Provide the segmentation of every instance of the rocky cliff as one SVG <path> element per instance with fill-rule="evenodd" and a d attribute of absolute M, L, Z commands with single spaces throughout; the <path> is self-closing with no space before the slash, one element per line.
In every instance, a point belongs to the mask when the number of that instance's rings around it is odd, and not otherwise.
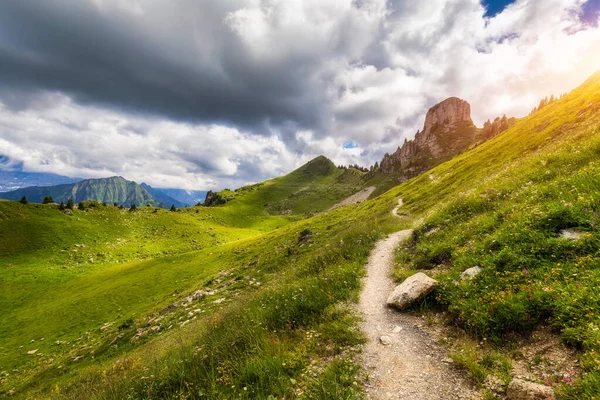
<path fill-rule="evenodd" d="M 496 135 L 514 124 L 515 119 L 497 118 L 493 123 L 487 122 L 483 129 L 478 129 L 474 124 L 470 116 L 471 108 L 469 103 L 456 97 L 452 97 L 443 101 L 429 109 L 426 116 L 423 130 L 417 132 L 413 140 L 405 140 L 404 144 L 391 154 L 385 154 L 381 164 L 381 171 L 385 174 L 396 174 L 398 181 L 404 181 L 418 175 L 435 166 L 457 155 L 472 146 Z"/>

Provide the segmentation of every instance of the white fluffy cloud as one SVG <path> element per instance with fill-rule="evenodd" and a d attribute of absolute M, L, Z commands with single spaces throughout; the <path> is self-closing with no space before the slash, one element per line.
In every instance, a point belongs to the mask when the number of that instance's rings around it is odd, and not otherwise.
<path fill-rule="evenodd" d="M 421 127 L 427 108 L 449 96 L 458 96 L 470 102 L 476 124 L 503 114 L 520 117 L 527 114 L 542 97 L 570 91 L 600 67 L 600 28 L 582 23 L 581 14 L 586 0 L 517 0 L 494 18 L 487 18 L 479 0 L 435 0 L 424 2 L 401 0 L 244 0 L 165 3 L 161 1 L 88 0 L 77 4 L 64 0 L 42 6 L 30 1 L 0 5 L 0 13 L 11 20 L 0 31 L 0 154 L 23 164 L 23 169 L 82 177 L 117 175 L 158 186 L 197 189 L 232 187 L 286 173 L 321 153 L 340 163 L 370 164 L 411 136 Z M 92 40 L 106 40 L 112 46 L 91 48 L 84 58 L 80 52 Z M 44 13 L 44 25 L 30 25 L 37 13 Z M 67 6 L 72 14 L 68 21 L 59 20 Z M 32 40 L 41 32 L 47 43 Z"/>

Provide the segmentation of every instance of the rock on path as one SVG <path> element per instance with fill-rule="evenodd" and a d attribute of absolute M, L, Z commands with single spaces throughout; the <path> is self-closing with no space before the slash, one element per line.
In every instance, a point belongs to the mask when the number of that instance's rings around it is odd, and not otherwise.
<path fill-rule="evenodd" d="M 475 399 L 479 398 L 476 391 L 471 387 L 466 376 L 451 363 L 444 362 L 447 358 L 447 352 L 424 332 L 410 322 L 408 317 L 387 307 L 386 301 L 394 286 L 391 277 L 391 269 L 393 264 L 394 250 L 400 242 L 408 238 L 412 231 L 404 230 L 393 234 L 378 242 L 370 256 L 366 267 L 367 273 L 360 299 L 359 308 L 363 316 L 362 330 L 368 335 L 368 340 L 363 349 L 363 364 L 368 375 L 367 386 L 367 398 L 375 400 L 385 399 L 422 400 Z M 392 214 L 397 215 L 397 207 Z M 403 204 L 400 199 L 399 207 Z"/>

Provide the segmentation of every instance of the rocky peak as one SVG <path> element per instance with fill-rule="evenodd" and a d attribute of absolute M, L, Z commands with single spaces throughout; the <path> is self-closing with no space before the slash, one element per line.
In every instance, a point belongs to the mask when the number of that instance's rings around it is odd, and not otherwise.
<path fill-rule="evenodd" d="M 426 115 L 423 130 L 416 133 L 414 140 L 407 140 L 392 154 L 385 154 L 384 158 L 381 163 L 381 171 L 385 174 L 395 174 L 400 182 L 412 178 L 441 163 L 459 154 L 472 146 L 490 139 L 507 129 L 516 123 L 516 119 L 504 117 L 486 122 L 482 129 L 478 129 L 474 124 L 470 115 L 471 108 L 469 102 L 455 97 L 451 97 L 430 108 Z"/>
<path fill-rule="evenodd" d="M 393 154 L 386 154 L 381 164 L 382 172 L 387 174 L 401 171 L 400 180 L 408 179 L 421 173 L 436 164 L 462 151 L 473 143 L 477 130 L 470 116 L 470 104 L 464 100 L 455 97 L 451 97 L 430 108 L 426 115 L 423 130 L 416 133 L 414 140 L 407 141 Z"/>
<path fill-rule="evenodd" d="M 463 121 L 468 122 L 472 124 L 470 113 L 471 112 L 470 105 L 467 101 L 455 97 L 451 97 L 439 103 L 428 110 L 425 120 L 424 128 L 421 134 L 424 140 L 429 136 L 437 124 L 447 127 Z"/>

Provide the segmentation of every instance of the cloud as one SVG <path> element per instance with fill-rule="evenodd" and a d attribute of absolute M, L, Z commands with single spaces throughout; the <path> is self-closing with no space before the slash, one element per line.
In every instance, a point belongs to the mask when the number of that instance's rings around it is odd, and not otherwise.
<path fill-rule="evenodd" d="M 491 18 L 479 0 L 433 0 L 425 2 L 402 0 L 181 0 L 177 2 L 108 0 L 58 0 L 51 2 L 25 0 L 0 3 L 0 152 L 25 169 L 85 177 L 119 175 L 156 185 L 199 189 L 234 186 L 283 174 L 322 153 L 339 163 L 370 164 L 420 130 L 427 108 L 452 95 L 469 100 L 476 124 L 499 115 L 525 116 L 542 97 L 569 91 L 600 67 L 600 37 L 596 0 L 517 0 Z"/>

